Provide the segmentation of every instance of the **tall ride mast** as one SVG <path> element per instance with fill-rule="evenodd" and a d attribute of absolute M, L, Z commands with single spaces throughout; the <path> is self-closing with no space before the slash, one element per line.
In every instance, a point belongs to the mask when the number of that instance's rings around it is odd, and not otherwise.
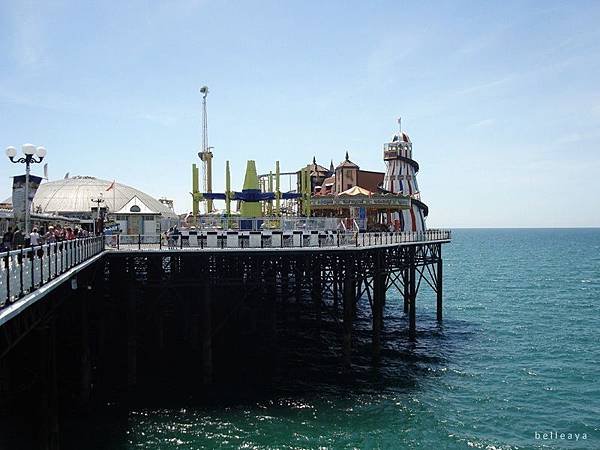
<path fill-rule="evenodd" d="M 203 163 L 203 190 L 207 193 L 212 193 L 212 162 L 213 154 L 210 149 L 214 148 L 208 146 L 207 114 L 207 96 L 209 91 L 207 86 L 203 86 L 200 91 L 203 95 L 202 133 L 202 150 L 197 154 Z M 206 199 L 206 213 L 211 213 L 213 210 L 213 199 Z"/>

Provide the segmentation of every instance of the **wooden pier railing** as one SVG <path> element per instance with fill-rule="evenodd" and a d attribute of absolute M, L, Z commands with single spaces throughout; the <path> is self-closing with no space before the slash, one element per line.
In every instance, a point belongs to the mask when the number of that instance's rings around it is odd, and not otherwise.
<path fill-rule="evenodd" d="M 51 243 L 0 253 L 0 309 L 32 292 L 79 264 L 100 253 L 104 250 L 104 241 L 103 236 Z"/>

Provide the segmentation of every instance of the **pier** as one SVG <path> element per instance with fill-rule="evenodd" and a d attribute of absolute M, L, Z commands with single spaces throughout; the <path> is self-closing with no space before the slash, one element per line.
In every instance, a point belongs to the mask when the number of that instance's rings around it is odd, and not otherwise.
<path fill-rule="evenodd" d="M 41 441 L 50 443 L 47 448 L 58 448 L 52 443 L 58 440 L 58 405 L 65 402 L 65 390 L 73 408 L 88 408 L 92 400 L 112 390 L 131 391 L 157 367 L 163 366 L 170 353 L 186 354 L 192 362 L 189 373 L 200 388 L 220 380 L 219 363 L 226 355 L 226 346 L 235 345 L 235 339 L 257 333 L 276 343 L 277 328 L 300 310 L 310 311 L 311 330 L 318 334 L 323 320 L 336 323 L 340 367 L 352 371 L 353 321 L 359 309 L 370 311 L 372 359 L 375 366 L 381 354 L 386 302 L 401 299 L 408 322 L 407 339 L 417 339 L 417 294 L 424 285 L 436 292 L 437 320 L 443 320 L 442 246 L 452 238 L 449 231 L 354 233 L 323 231 L 198 231 L 193 235 L 169 243 L 161 236 L 106 236 L 58 243 L 4 253 L 0 270 L 0 402 L 12 415 L 23 407 L 21 394 L 14 389 L 27 381 L 41 415 Z M 56 375 L 69 373 L 69 384 Z"/>

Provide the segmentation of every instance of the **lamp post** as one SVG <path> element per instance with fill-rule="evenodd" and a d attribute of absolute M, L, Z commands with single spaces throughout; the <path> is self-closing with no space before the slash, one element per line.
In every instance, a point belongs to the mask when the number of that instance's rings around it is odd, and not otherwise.
<path fill-rule="evenodd" d="M 95 221 L 94 222 L 94 234 L 96 234 L 96 223 L 99 223 L 101 217 L 100 210 L 100 205 L 105 201 L 102 196 L 102 194 L 101 194 L 96 198 L 91 198 L 92 202 L 97 204 L 97 217 Z"/>
<path fill-rule="evenodd" d="M 10 161 L 14 163 L 23 163 L 26 165 L 25 188 L 25 237 L 29 235 L 30 210 L 29 205 L 29 187 L 30 165 L 34 163 L 41 163 L 47 153 L 46 149 L 42 146 L 37 147 L 32 144 L 22 144 L 22 152 L 24 156 L 17 158 L 17 151 L 15 147 L 11 146 L 6 148 L 6 154 Z"/>

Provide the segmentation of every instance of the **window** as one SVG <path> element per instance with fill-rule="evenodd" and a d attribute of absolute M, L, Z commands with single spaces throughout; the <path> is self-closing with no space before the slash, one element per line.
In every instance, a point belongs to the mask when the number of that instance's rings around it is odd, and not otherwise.
<path fill-rule="evenodd" d="M 134 213 L 138 213 L 142 211 L 141 210 L 139 206 L 138 205 L 134 205 L 130 207 L 130 212 Z"/>

